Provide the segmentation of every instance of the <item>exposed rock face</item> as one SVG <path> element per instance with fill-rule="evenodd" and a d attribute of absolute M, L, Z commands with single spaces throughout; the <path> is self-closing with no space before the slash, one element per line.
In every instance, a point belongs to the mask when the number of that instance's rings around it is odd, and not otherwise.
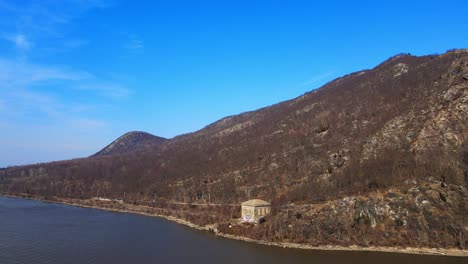
<path fill-rule="evenodd" d="M 445 105 L 438 108 L 433 107 L 431 117 L 425 122 L 424 126 L 420 131 L 418 136 L 414 143 L 414 149 L 422 150 L 438 148 L 442 147 L 447 150 L 453 150 L 463 145 L 468 135 L 468 83 L 464 83 L 451 86 L 441 97 L 445 101 Z"/>
<path fill-rule="evenodd" d="M 101 156 L 122 154 L 131 152 L 135 151 L 139 151 L 156 147 L 157 147 L 167 140 L 164 138 L 158 137 L 145 132 L 133 131 L 135 132 L 129 132 L 120 137 L 104 148 L 92 156 L 94 157 Z"/>
<path fill-rule="evenodd" d="M 372 201 L 366 201 L 360 200 L 356 202 L 355 207 L 354 220 L 355 224 L 364 224 L 369 226 L 373 228 L 376 227 L 377 223 L 377 209 L 374 202 Z"/>
<path fill-rule="evenodd" d="M 420 91 L 427 96 L 427 106 L 420 108 L 421 104 L 415 104 L 410 107 L 408 112 L 404 115 L 399 115 L 390 120 L 364 144 L 363 159 L 374 157 L 380 152 L 385 149 L 399 147 L 409 145 L 412 150 L 420 153 L 430 150 L 458 151 L 463 145 L 468 135 L 468 83 L 461 77 L 468 73 L 468 56 L 464 56 L 453 61 L 445 73 L 441 73 L 439 80 L 435 80 L 433 84 L 437 89 Z M 398 64 L 395 67 L 403 72 L 408 73 L 411 69 Z M 448 81 L 444 85 L 440 81 L 443 77 Z"/>
<path fill-rule="evenodd" d="M 288 205 L 288 212 L 295 212 L 288 214 L 284 212 L 279 215 L 280 221 L 285 223 L 290 227 L 285 231 L 287 237 L 307 241 L 312 244 L 320 243 L 320 240 L 334 241 L 334 243 L 347 245 L 352 244 L 390 246 L 404 242 L 414 246 L 437 247 L 445 243 L 464 248 L 468 241 L 464 235 L 467 223 L 465 218 L 468 211 L 468 194 L 466 188 L 462 186 L 450 185 L 443 187 L 437 182 L 408 183 L 408 190 L 404 191 L 392 189 L 385 192 L 374 193 L 367 196 L 351 196 L 321 204 L 311 205 Z"/>
<path fill-rule="evenodd" d="M 350 161 L 350 150 L 348 149 L 343 149 L 335 153 L 333 153 L 329 156 L 330 160 L 330 165 L 333 169 L 337 169 L 340 168 L 345 165 L 345 164 L 349 159 Z"/>
<path fill-rule="evenodd" d="M 407 73 L 408 71 L 408 65 L 404 63 L 398 63 L 394 68 L 394 77 L 398 77 L 402 75 Z"/>
<path fill-rule="evenodd" d="M 450 102 L 458 98 L 465 89 L 466 91 L 467 85 L 460 84 L 462 85 L 458 85 L 451 88 L 446 92 L 444 93 L 443 98 L 445 101 Z"/>
<path fill-rule="evenodd" d="M 254 124 L 253 123 L 253 122 L 249 120 L 249 121 L 244 122 L 242 123 L 236 124 L 231 127 L 225 129 L 221 131 L 214 135 L 220 137 L 225 136 L 234 132 L 239 131 L 248 127 Z"/>

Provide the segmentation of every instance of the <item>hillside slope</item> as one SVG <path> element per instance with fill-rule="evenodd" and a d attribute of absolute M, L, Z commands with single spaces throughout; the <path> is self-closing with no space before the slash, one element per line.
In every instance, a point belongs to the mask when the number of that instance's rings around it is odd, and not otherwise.
<path fill-rule="evenodd" d="M 95 154 L 90 157 L 95 157 L 107 155 L 114 155 L 137 151 L 141 151 L 147 149 L 155 148 L 168 139 L 160 137 L 155 136 L 145 132 L 133 131 L 134 132 L 129 132 L 123 135 L 101 150 Z"/>
<path fill-rule="evenodd" d="M 211 194 L 211 199 L 224 200 L 257 196 L 269 199 L 292 190 L 292 187 L 324 180 L 341 180 L 350 169 L 362 169 L 390 159 L 394 161 L 403 155 L 406 162 L 418 162 L 440 164 L 433 159 L 444 160 L 439 163 L 451 169 L 446 177 L 453 182 L 463 183 L 466 170 L 467 94 L 468 55 L 466 50 L 458 50 L 438 56 L 427 56 L 419 57 L 404 55 L 394 57 L 371 70 L 354 73 L 337 79 L 316 90 L 292 100 L 254 111 L 225 118 L 196 132 L 176 137 L 166 141 L 155 139 L 158 147 L 148 148 L 135 155 L 125 154 L 125 148 L 145 141 L 152 136 L 135 137 L 123 137 L 92 157 L 85 159 L 11 168 L 6 170 L 3 185 L 14 189 L 14 184 L 5 185 L 7 178 L 19 182 L 21 175 L 34 175 L 41 167 L 42 177 L 51 177 L 60 182 L 67 174 L 77 180 L 76 184 L 82 185 L 84 181 L 91 181 L 95 189 L 103 182 L 115 182 L 109 193 L 155 192 L 166 197 L 178 196 L 182 186 L 184 199 L 189 199 L 189 192 L 206 191 L 209 187 L 220 192 Z M 377 186 L 392 173 L 384 169 L 381 177 L 369 175 L 357 182 Z M 122 152 L 117 159 L 103 153 L 112 153 L 113 148 Z M 226 192 L 229 187 L 237 196 L 223 197 Z M 121 182 L 127 175 L 132 175 L 132 183 Z M 32 181 L 31 192 L 37 185 L 33 182 L 42 178 L 27 178 Z M 115 144 L 122 140 L 133 144 Z M 409 171 L 405 177 L 411 178 Z"/>
<path fill-rule="evenodd" d="M 388 235 L 397 241 L 406 232 L 411 235 L 404 241 L 426 246 L 441 234 L 447 233 L 448 237 L 436 245 L 447 247 L 454 246 L 465 248 L 468 228 L 467 212 L 468 152 L 466 141 L 468 134 L 468 50 L 454 50 L 444 54 L 417 57 L 404 54 L 393 57 L 372 69 L 346 75 L 300 97 L 257 110 L 225 118 L 193 133 L 182 135 L 136 153 L 124 153 L 117 155 L 99 155 L 84 159 L 10 168 L 0 170 L 0 192 L 4 193 L 85 198 L 93 197 L 97 191 L 104 196 L 142 203 L 172 202 L 185 203 L 237 203 L 248 198 L 259 198 L 272 201 L 276 209 L 275 219 L 289 222 L 294 216 L 289 214 L 295 210 L 307 219 L 335 214 L 340 225 L 357 237 L 361 229 L 354 229 L 355 223 L 348 223 L 355 217 L 368 215 L 363 221 L 374 228 L 373 220 L 394 225 L 396 232 Z M 378 219 L 377 208 L 384 208 L 381 193 L 389 190 L 403 197 L 397 207 L 406 215 L 414 205 L 419 208 L 411 223 L 412 232 L 408 233 L 409 225 L 387 220 L 394 216 Z M 359 203 L 353 202 L 347 220 L 340 218 L 337 207 L 324 206 L 324 202 L 333 204 L 352 197 L 362 197 Z M 420 193 L 422 186 L 429 190 L 421 199 L 431 201 L 432 207 L 420 207 L 408 191 L 415 187 Z M 316 228 L 337 234 L 327 228 L 327 218 L 323 217 Z M 311 204 L 320 204 L 329 211 L 315 211 L 307 207 Z M 271 230 L 284 230 L 283 224 L 272 219 L 270 223 L 277 223 Z M 449 186 L 450 192 L 437 189 L 434 185 Z M 294 207 L 284 212 L 286 204 Z"/>

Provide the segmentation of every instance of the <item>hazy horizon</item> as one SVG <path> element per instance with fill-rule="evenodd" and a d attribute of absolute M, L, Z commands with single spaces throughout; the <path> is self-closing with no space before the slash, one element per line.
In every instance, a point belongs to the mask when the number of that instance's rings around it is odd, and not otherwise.
<path fill-rule="evenodd" d="M 312 90 L 335 78 L 359 70 L 372 68 L 393 55 L 403 52 L 419 56 L 444 52 L 450 48 L 468 48 L 468 37 L 463 33 L 468 24 L 464 17 L 468 4 L 464 1 L 447 1 L 442 5 L 435 1 L 426 1 L 422 4 L 397 1 L 391 3 L 323 1 L 311 3 L 296 1 L 285 3 L 267 1 L 226 3 L 211 1 L 192 3 L 181 1 L 166 3 L 137 4 L 125 1 L 44 1 L 39 4 L 32 1 L 17 2 L 0 0 L 0 141 L 0 167 L 83 157 L 92 154 L 126 132 L 137 130 L 168 138 L 198 130 L 211 123 L 224 117 L 253 110 L 293 98 Z"/>

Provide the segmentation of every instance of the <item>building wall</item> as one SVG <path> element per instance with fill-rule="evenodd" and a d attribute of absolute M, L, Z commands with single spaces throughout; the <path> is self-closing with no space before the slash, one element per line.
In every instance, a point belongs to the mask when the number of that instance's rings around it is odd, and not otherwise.
<path fill-rule="evenodd" d="M 242 206 L 242 217 L 243 221 L 250 222 L 259 222 L 261 218 L 270 213 L 271 209 L 271 206 Z"/>
<path fill-rule="evenodd" d="M 255 222 L 255 207 L 251 206 L 242 206 L 242 217 L 243 221 L 250 222 Z"/>

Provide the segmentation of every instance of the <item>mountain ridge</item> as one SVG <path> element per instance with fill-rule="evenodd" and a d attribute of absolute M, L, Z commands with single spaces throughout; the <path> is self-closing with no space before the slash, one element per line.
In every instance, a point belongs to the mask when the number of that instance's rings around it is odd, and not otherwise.
<path fill-rule="evenodd" d="M 102 149 L 89 157 L 97 157 L 107 155 L 114 155 L 121 154 L 129 152 L 140 151 L 149 148 L 158 146 L 167 140 L 166 138 L 159 137 L 146 132 L 140 131 L 130 131 L 121 136 Z"/>
<path fill-rule="evenodd" d="M 373 238 L 372 243 L 395 243 L 402 246 L 414 243 L 418 246 L 466 247 L 468 221 L 463 217 L 468 210 L 468 152 L 466 141 L 468 134 L 468 49 L 451 51 L 441 55 L 415 56 L 395 56 L 369 70 L 360 71 L 343 76 L 299 97 L 262 108 L 221 119 L 197 131 L 177 136 L 153 147 L 143 148 L 136 152 L 123 152 L 118 155 L 104 155 L 75 160 L 11 168 L 0 170 L 0 193 L 36 195 L 89 199 L 98 193 L 103 196 L 165 209 L 192 203 L 238 204 L 246 199 L 257 198 L 271 201 L 275 212 L 267 221 L 265 230 L 259 227 L 255 234 L 273 239 L 276 235 L 287 233 L 292 237 L 311 243 L 360 243 L 360 232 L 390 237 L 383 241 Z M 192 207 L 171 213 L 182 214 L 189 220 L 202 224 L 224 223 L 240 213 L 233 209 L 219 210 L 211 215 Z M 311 222 L 324 235 L 318 239 L 310 228 Z M 290 223 L 299 229 L 285 227 L 282 223 Z M 247 232 L 240 226 L 235 232 Z"/>

